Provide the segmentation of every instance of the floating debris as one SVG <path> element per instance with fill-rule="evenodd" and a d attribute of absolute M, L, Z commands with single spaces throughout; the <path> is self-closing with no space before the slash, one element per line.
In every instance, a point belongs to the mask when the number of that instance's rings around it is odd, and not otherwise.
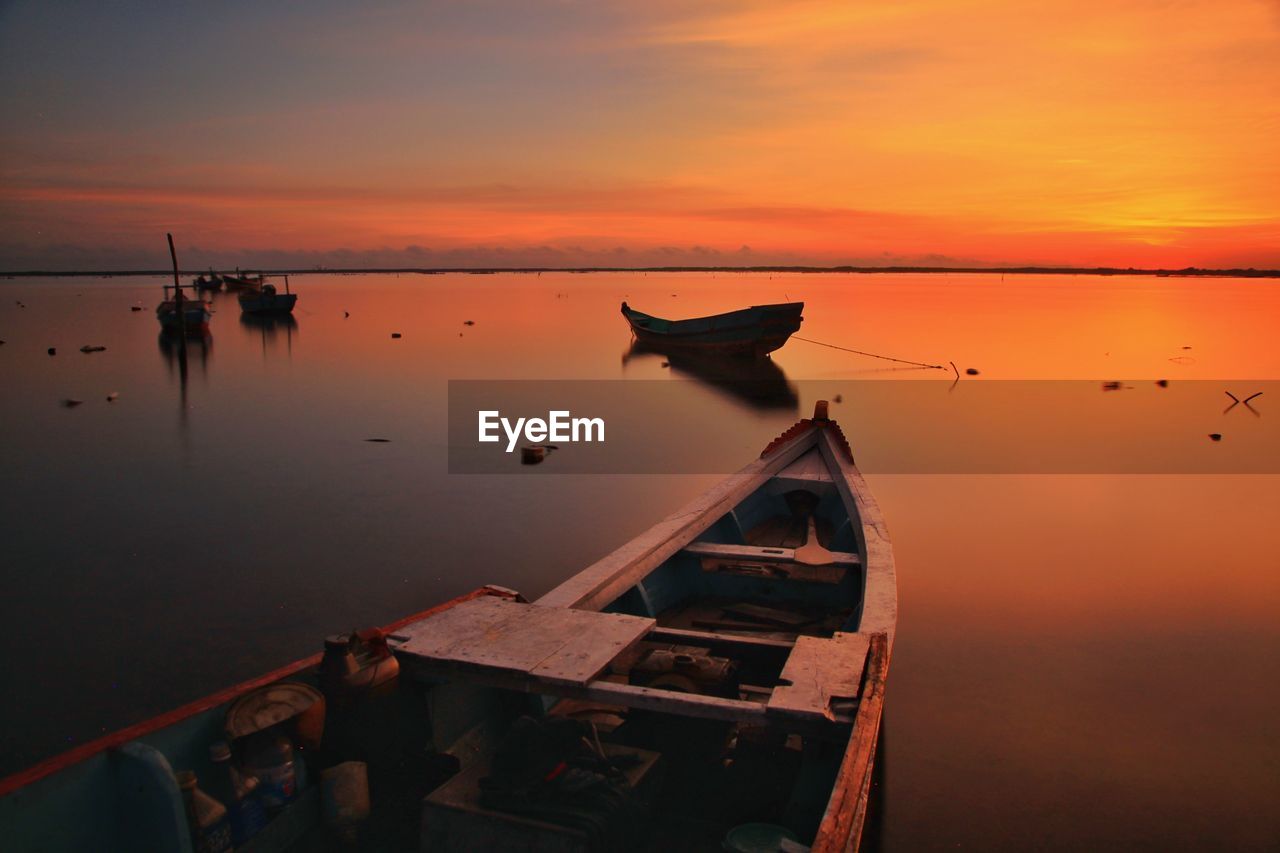
<path fill-rule="evenodd" d="M 1109 391 L 1121 390 L 1123 386 L 1121 382 L 1117 381 L 1109 381 L 1102 383 L 1102 390 Z"/>
<path fill-rule="evenodd" d="M 532 465 L 539 464 L 544 461 L 546 454 L 545 448 L 533 446 L 526 446 L 521 448 L 521 463 L 525 465 Z"/>
<path fill-rule="evenodd" d="M 106 397 L 106 402 L 115 402 L 119 397 L 119 391 L 114 391 L 109 393 Z"/>
<path fill-rule="evenodd" d="M 63 400 L 62 405 L 67 408 L 73 408 L 81 405 L 84 401 L 72 398 L 68 398 Z"/>
<path fill-rule="evenodd" d="M 131 306 L 130 309 L 133 312 L 140 312 L 144 309 L 143 308 L 142 306 Z"/>
<path fill-rule="evenodd" d="M 981 375 L 978 369 L 970 367 L 965 370 L 966 375 L 974 376 Z"/>
<path fill-rule="evenodd" d="M 1181 349 L 1184 350 L 1190 350 L 1193 348 L 1190 346 L 1182 346 Z"/>
<path fill-rule="evenodd" d="M 56 356 L 56 347 L 49 347 L 47 350 L 48 355 L 52 356 Z"/>
<path fill-rule="evenodd" d="M 1208 437 L 1215 442 L 1219 442 L 1222 438 L 1222 434 L 1218 433 L 1211 433 Z"/>
<path fill-rule="evenodd" d="M 832 402 L 837 403 L 837 404 L 842 403 L 843 399 L 841 394 L 837 394 L 832 398 Z"/>
<path fill-rule="evenodd" d="M 1158 387 L 1165 388 L 1169 387 L 1169 381 L 1166 379 L 1161 379 L 1154 382 Z"/>
<path fill-rule="evenodd" d="M 105 351 L 108 347 L 100 345 L 84 345 L 79 349 L 83 353 L 92 353 Z"/>
<path fill-rule="evenodd" d="M 465 320 L 463 324 L 467 326 L 473 326 L 475 325 L 475 321 L 471 320 Z"/>
<path fill-rule="evenodd" d="M 396 333 L 391 333 L 391 338 L 394 339 L 398 339 L 402 338 L 402 334 L 398 332 L 394 332 Z"/>
<path fill-rule="evenodd" d="M 391 440 L 386 438 L 367 438 L 363 441 L 371 443 L 390 443 Z"/>
<path fill-rule="evenodd" d="M 350 314 L 348 311 L 344 311 L 344 318 L 349 318 Z"/>

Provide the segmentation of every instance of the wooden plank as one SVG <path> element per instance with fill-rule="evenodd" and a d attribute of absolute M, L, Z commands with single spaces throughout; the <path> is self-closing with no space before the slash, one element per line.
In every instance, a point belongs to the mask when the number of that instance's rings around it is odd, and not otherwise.
<path fill-rule="evenodd" d="M 716 558 L 727 560 L 743 560 L 755 562 L 768 562 L 789 563 L 795 561 L 795 549 L 782 547 L 763 547 L 748 545 L 696 542 L 692 542 L 684 548 L 684 552 L 701 557 Z M 831 561 L 829 565 L 856 568 L 860 567 L 862 558 L 857 554 L 846 552 L 829 552 Z"/>
<path fill-rule="evenodd" d="M 815 451 L 810 451 L 803 454 L 785 468 L 779 472 L 777 476 L 798 480 L 803 480 L 815 482 L 831 482 L 833 478 L 820 454 Z"/>
<path fill-rule="evenodd" d="M 543 608 L 563 613 L 562 630 L 570 632 L 564 645 L 530 670 L 530 675 L 553 682 L 569 684 L 585 684 L 600 674 L 612 661 L 638 644 L 655 623 L 653 619 L 617 614 L 609 614 L 563 608 Z M 596 617 L 607 616 L 607 621 Z"/>
<path fill-rule="evenodd" d="M 634 645 L 655 624 L 653 619 L 618 614 L 547 607 L 495 598 L 475 599 L 399 632 L 407 639 L 396 649 L 400 655 L 457 666 L 529 676 L 550 682 L 583 685 L 602 672 L 614 658 Z"/>
<path fill-rule="evenodd" d="M 779 676 L 779 683 L 768 703 L 769 713 L 795 717 L 837 719 L 830 702 L 834 699 L 852 699 L 857 697 L 862 679 L 870 640 L 865 634 L 837 633 L 828 639 L 800 635 Z"/>
<path fill-rule="evenodd" d="M 645 640 L 667 640 L 694 645 L 708 645 L 754 647 L 778 650 L 788 650 L 794 646 L 794 641 L 780 639 L 720 634 L 715 632 L 682 629 L 657 626 L 651 630 Z"/>
<path fill-rule="evenodd" d="M 757 621 L 764 622 L 789 628 L 797 628 L 817 621 L 816 617 L 808 616 L 793 611 L 745 602 L 727 604 L 722 608 L 726 613 L 737 616 L 744 616 Z"/>
<path fill-rule="evenodd" d="M 860 525 L 859 547 L 864 571 L 863 607 L 859 630 L 865 633 L 885 633 L 891 649 L 896 630 L 897 610 L 897 585 L 895 560 L 886 524 L 880 509 L 856 466 L 847 459 L 843 449 L 829 430 L 823 429 L 818 437 L 818 448 L 832 471 L 837 474 L 836 487 L 852 516 Z"/>
<path fill-rule="evenodd" d="M 871 636 L 862 698 L 854 721 L 854 726 L 828 805 L 811 849 L 812 853 L 857 853 L 866 816 L 870 783 L 883 708 L 884 688 L 891 651 L 890 638 L 882 632 Z"/>
<path fill-rule="evenodd" d="M 596 610 L 603 608 L 693 540 L 716 521 L 802 453 L 813 447 L 821 430 L 808 429 L 792 439 L 790 443 L 766 457 L 757 459 L 675 513 L 555 588 L 538 600 L 538 604 Z"/>

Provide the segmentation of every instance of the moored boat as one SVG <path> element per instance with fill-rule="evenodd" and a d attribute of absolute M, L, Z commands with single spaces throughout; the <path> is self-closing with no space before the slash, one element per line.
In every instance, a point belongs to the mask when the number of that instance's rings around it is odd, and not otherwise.
<path fill-rule="evenodd" d="M 220 291 L 223 285 L 223 281 L 221 276 L 211 271 L 207 276 L 203 274 L 191 281 L 196 290 L 212 292 Z"/>
<path fill-rule="evenodd" d="M 182 286 L 165 285 L 164 290 L 164 297 L 156 309 L 157 318 L 163 330 L 167 333 L 192 336 L 198 336 L 208 333 L 212 310 L 208 303 L 197 297 L 186 296 L 182 294 Z"/>
<path fill-rule="evenodd" d="M 661 351 L 697 351 L 745 357 L 761 357 L 783 346 L 791 335 L 801 327 L 804 302 L 761 305 L 722 314 L 683 320 L 670 320 L 642 313 L 633 309 L 624 301 L 620 309 L 639 342 Z"/>
<path fill-rule="evenodd" d="M 75 850 L 190 849 L 191 839 L 175 768 L 210 777 L 210 742 L 225 738 L 239 761 L 253 751 L 239 740 L 278 727 L 311 757 L 280 747 L 313 778 L 326 766 L 326 785 L 362 761 L 376 801 L 338 814 L 370 815 L 351 831 L 365 849 L 476 850 L 714 849 L 744 826 L 824 852 L 856 850 L 864 821 L 897 613 L 896 571 L 885 525 L 839 428 L 821 402 L 814 412 L 768 444 L 758 458 L 693 502 L 531 603 L 509 590 L 486 587 L 387 627 L 326 640 L 324 652 L 0 780 L 0 836 L 17 849 Z M 272 807 L 273 820 L 250 843 L 257 849 L 315 848 L 326 831 L 313 784 Z M 323 736 L 317 731 L 317 707 L 324 709 Z"/>
<path fill-rule="evenodd" d="M 238 271 L 234 274 L 223 274 L 221 278 L 227 291 L 237 291 L 245 289 L 252 289 L 261 288 L 264 283 L 264 279 L 263 275 L 243 274 Z"/>
<path fill-rule="evenodd" d="M 274 284 L 263 283 L 260 287 L 242 290 L 237 297 L 242 312 L 249 314 L 268 315 L 291 314 L 298 296 L 289 292 L 288 276 L 284 276 L 285 282 L 285 292 L 280 294 Z"/>

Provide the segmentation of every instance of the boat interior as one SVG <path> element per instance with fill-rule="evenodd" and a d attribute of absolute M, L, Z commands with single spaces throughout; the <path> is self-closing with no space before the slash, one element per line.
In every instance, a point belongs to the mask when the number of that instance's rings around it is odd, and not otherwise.
<path fill-rule="evenodd" d="M 636 554 L 637 579 L 595 607 L 551 606 L 550 597 L 531 604 L 510 590 L 488 587 L 386 629 L 326 642 L 326 657 L 275 678 L 320 687 L 325 697 L 324 739 L 307 752 L 296 718 L 279 714 L 265 721 L 293 739 L 311 782 L 240 850 L 552 850 L 855 850 L 867 806 L 889 650 L 888 635 L 859 631 L 866 583 L 864 529 L 836 483 L 819 442 L 810 444 L 751 491 L 666 548 Z M 114 805 L 116 813 L 178 796 L 168 768 L 212 772 L 207 746 L 223 732 L 232 695 L 169 726 L 144 734 L 75 771 L 148 779 Z M 364 762 L 368 773 L 368 813 L 355 834 L 337 834 L 321 808 L 320 771 L 346 761 Z M 397 675 L 377 688 L 332 692 L 323 679 L 332 649 L 345 656 L 348 679 L 394 667 Z M 184 829 L 140 821 L 114 849 L 140 849 L 136 841 Z M 39 825 L 29 810 L 16 819 Z"/>

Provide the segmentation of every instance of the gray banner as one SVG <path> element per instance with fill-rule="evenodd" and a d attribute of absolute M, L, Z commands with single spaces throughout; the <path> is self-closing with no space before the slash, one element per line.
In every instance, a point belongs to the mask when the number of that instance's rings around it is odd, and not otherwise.
<path fill-rule="evenodd" d="M 1153 381 L 877 380 L 800 380 L 723 375 L 690 380 L 456 381 L 449 382 L 449 473 L 696 474 L 733 472 L 754 459 L 773 437 L 812 412 L 814 402 L 824 398 L 848 438 L 860 468 L 867 473 L 958 474 L 1205 474 L 1280 473 L 1280 413 L 1269 417 L 1267 408 L 1280 402 L 1280 382 L 1252 380 Z"/>

